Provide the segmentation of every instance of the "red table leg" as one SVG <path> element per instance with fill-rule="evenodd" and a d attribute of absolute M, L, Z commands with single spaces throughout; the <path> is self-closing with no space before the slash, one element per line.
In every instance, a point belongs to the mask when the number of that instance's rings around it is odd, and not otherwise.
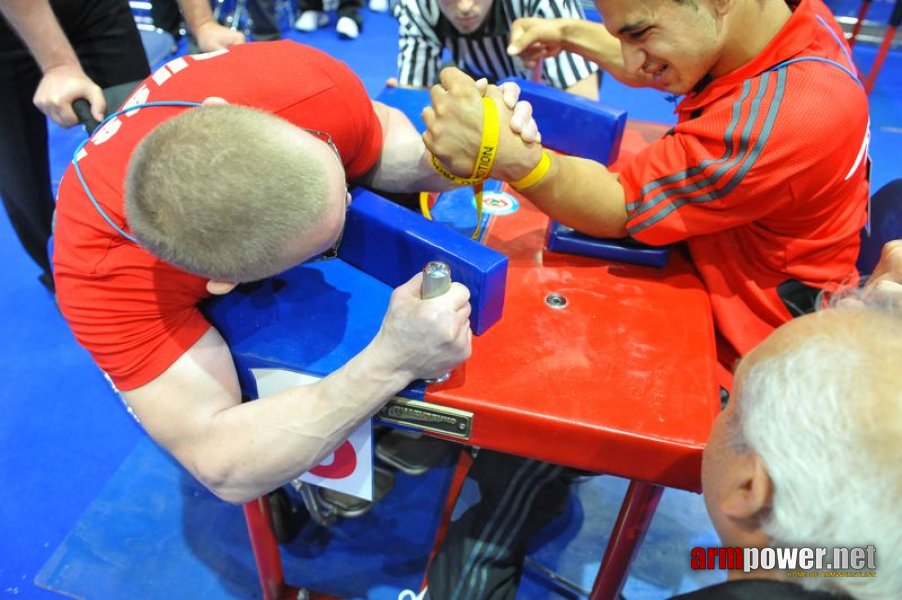
<path fill-rule="evenodd" d="M 266 496 L 244 503 L 243 507 L 247 526 L 264 600 L 296 600 L 299 596 L 300 588 L 285 584 L 279 547 L 272 526 L 269 505 Z M 339 598 L 313 591 L 307 590 L 309 600 L 340 600 Z"/>
<path fill-rule="evenodd" d="M 279 600 L 285 597 L 297 597 L 297 588 L 289 588 L 285 585 L 278 543 L 271 527 L 270 515 L 268 503 L 265 496 L 248 502 L 243 505 L 248 531 L 262 589 L 264 600 Z"/>
<path fill-rule="evenodd" d="M 631 481 L 626 493 L 590 596 L 590 600 L 613 600 L 617 598 L 624 585 L 632 562 L 653 517 L 664 487 L 639 481 Z"/>

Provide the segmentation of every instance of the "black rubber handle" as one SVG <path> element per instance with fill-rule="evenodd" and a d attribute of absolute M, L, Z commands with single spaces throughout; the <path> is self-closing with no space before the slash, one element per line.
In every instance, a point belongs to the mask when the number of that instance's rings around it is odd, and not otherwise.
<path fill-rule="evenodd" d="M 79 99 L 72 102 L 72 107 L 80 123 L 82 124 L 90 136 L 100 123 L 91 115 L 90 105 L 86 99 Z"/>

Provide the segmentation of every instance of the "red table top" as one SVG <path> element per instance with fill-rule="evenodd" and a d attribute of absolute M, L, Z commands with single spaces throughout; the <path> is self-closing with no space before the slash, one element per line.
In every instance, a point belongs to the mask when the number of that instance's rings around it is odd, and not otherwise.
<path fill-rule="evenodd" d="M 660 269 L 544 251 L 548 218 L 520 196 L 521 208 L 514 214 L 493 218 L 484 243 L 508 255 L 509 263 L 504 312 L 501 321 L 473 341 L 473 354 L 465 365 L 455 370 L 448 382 L 427 387 L 425 401 L 474 412 L 471 444 L 580 468 L 699 492 L 701 453 L 719 408 L 713 326 L 707 292 L 682 252 L 674 251 L 666 268 Z M 625 156 L 634 151 L 662 126 L 631 124 L 624 139 Z M 544 299 L 551 293 L 563 295 L 568 303 L 564 309 L 551 308 Z"/>

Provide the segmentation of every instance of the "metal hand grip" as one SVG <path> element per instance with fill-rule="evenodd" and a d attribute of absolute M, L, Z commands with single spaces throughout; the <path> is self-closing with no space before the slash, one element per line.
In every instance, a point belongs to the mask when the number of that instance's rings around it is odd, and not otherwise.
<path fill-rule="evenodd" d="M 421 298 L 425 300 L 434 298 L 442 295 L 450 289 L 451 283 L 451 273 L 450 268 L 447 264 L 437 261 L 432 261 L 425 266 L 423 272 L 423 278 L 421 288 Z M 450 379 L 450 371 L 434 379 L 427 379 L 425 383 L 441 383 Z"/>
<path fill-rule="evenodd" d="M 432 261 L 425 266 L 423 272 L 423 279 L 421 289 L 421 299 L 431 299 L 442 295 L 450 289 L 451 281 L 450 267 L 445 263 L 437 261 Z"/>
<path fill-rule="evenodd" d="M 79 121 L 84 127 L 89 136 L 92 134 L 99 124 L 99 122 L 91 115 L 90 105 L 86 99 L 79 99 L 72 102 L 72 107 Z"/>

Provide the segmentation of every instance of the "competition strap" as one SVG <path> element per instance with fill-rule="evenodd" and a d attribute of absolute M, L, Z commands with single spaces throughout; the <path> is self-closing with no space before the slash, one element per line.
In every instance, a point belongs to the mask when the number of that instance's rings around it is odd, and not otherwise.
<path fill-rule="evenodd" d="M 139 240 L 119 227 L 103 209 L 89 188 L 79 165 L 79 156 L 86 144 L 96 135 L 103 130 L 104 126 L 113 119 L 121 115 L 149 107 L 169 106 L 184 107 L 194 107 L 201 106 L 200 102 L 182 101 L 161 101 L 134 105 L 114 112 L 107 116 L 96 128 L 94 134 L 80 143 L 74 151 L 72 161 L 73 168 L 78 179 L 91 204 L 109 226 L 123 237 L 136 244 L 140 245 Z"/>
<path fill-rule="evenodd" d="M 481 232 L 481 226 L 483 205 L 483 183 L 488 177 L 494 164 L 500 135 L 500 128 L 498 110 L 493 100 L 483 97 L 483 126 L 480 146 L 472 175 L 466 178 L 457 176 L 449 171 L 435 155 L 431 155 L 431 162 L 433 167 L 442 177 L 460 186 L 473 186 L 477 216 L 476 225 L 471 238 L 477 240 Z M 421 213 L 428 219 L 432 219 L 429 207 L 429 194 L 421 191 L 420 198 Z"/>

